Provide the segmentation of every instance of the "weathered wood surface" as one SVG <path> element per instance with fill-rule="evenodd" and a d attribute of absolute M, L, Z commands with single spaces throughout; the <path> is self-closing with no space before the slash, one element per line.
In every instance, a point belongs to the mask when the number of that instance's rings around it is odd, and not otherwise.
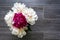
<path fill-rule="evenodd" d="M 60 40 L 60 0 L 0 0 L 0 40 Z M 11 35 L 11 34 L 3 18 L 4 18 L 5 14 L 9 11 L 15 2 L 19 2 L 24 3 L 28 6 L 26 7 L 32 7 L 32 8 L 36 10 L 34 11 L 36 11 L 39 18 L 35 25 L 31 26 L 32 32 L 29 32 L 26 37 L 25 37 L 22 39 L 20 39 L 15 36 Z"/>

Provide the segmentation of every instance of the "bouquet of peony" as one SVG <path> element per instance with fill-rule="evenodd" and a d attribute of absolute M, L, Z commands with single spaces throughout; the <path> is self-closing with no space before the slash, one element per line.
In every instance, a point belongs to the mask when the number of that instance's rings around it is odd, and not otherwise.
<path fill-rule="evenodd" d="M 20 3 L 14 3 L 14 6 L 12 7 L 12 11 L 11 9 L 5 16 L 4 19 L 6 23 L 9 27 L 10 30 L 12 34 L 18 36 L 20 38 L 21 38 L 26 35 L 28 29 L 29 31 L 30 27 L 28 26 L 36 24 L 35 23 L 36 20 L 37 22 L 38 17 L 35 11 L 34 10 L 34 9 L 26 7 L 26 6 L 23 2 L 22 4 Z"/>

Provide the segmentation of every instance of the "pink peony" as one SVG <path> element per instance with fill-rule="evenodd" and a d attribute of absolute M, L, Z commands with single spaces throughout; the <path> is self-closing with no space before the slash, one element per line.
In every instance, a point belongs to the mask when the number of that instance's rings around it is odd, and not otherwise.
<path fill-rule="evenodd" d="M 13 25 L 14 27 L 19 28 L 25 27 L 27 24 L 27 22 L 25 16 L 21 13 L 15 13 L 14 17 L 13 18 L 13 23 L 14 21 Z"/>

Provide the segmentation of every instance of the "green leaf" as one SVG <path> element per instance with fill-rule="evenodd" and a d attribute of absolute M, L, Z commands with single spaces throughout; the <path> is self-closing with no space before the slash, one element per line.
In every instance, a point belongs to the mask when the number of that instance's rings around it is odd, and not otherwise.
<path fill-rule="evenodd" d="M 32 31 L 30 27 L 32 25 L 28 24 L 27 28 L 28 26 L 28 31 Z"/>

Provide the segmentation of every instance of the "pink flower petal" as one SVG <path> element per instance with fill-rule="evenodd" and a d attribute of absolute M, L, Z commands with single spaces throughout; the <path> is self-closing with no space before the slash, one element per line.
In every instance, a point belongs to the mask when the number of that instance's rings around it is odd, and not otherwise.
<path fill-rule="evenodd" d="M 13 22 L 14 22 L 13 26 L 17 28 L 21 28 L 26 26 L 27 24 L 27 22 L 25 16 L 21 13 L 15 13 L 15 14 L 13 18 Z"/>

